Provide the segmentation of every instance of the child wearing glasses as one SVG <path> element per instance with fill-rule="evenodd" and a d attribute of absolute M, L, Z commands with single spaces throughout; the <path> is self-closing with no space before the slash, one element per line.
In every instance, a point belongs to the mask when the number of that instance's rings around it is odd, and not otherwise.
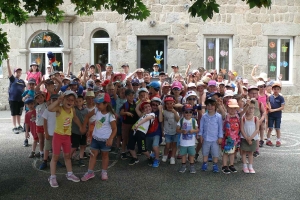
<path fill-rule="evenodd" d="M 197 122 L 198 121 L 191 117 L 194 110 L 193 106 L 190 104 L 186 104 L 184 107 L 184 111 L 183 118 L 182 118 L 178 121 L 176 131 L 177 133 L 181 133 L 180 140 L 180 155 L 182 155 L 182 163 L 181 167 L 179 171 L 180 173 L 184 173 L 186 170 L 186 156 L 188 153 L 190 165 L 190 173 L 196 173 L 194 162 L 195 150 L 195 141 L 196 139 L 195 134 L 198 133 L 198 126 Z"/>

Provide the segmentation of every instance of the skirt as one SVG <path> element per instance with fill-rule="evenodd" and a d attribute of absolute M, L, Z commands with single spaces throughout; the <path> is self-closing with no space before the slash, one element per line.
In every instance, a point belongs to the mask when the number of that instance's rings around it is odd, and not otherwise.
<path fill-rule="evenodd" d="M 241 141 L 241 150 L 249 152 L 255 152 L 257 147 L 257 143 L 256 140 L 252 139 L 252 143 L 253 144 L 249 145 L 246 139 L 242 138 Z"/>

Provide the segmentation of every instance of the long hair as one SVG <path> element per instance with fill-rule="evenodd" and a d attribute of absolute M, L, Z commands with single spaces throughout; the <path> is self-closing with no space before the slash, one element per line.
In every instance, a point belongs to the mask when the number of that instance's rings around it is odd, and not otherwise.
<path fill-rule="evenodd" d="M 40 66 L 36 65 L 37 66 L 36 71 L 37 72 L 39 72 L 39 67 Z M 31 66 L 29 72 L 33 72 L 33 70 Z"/>
<path fill-rule="evenodd" d="M 114 115 L 116 115 L 116 114 L 112 107 L 111 103 L 105 102 L 103 102 L 107 105 L 106 110 L 107 108 L 107 112 L 109 112 Z"/>

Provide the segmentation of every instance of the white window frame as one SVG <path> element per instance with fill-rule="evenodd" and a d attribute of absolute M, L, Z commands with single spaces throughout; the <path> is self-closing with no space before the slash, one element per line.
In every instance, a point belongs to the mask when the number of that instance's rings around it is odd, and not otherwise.
<path fill-rule="evenodd" d="M 0 74 L 0 78 L 3 78 L 3 60 L 2 63 L 0 67 L 2 67 L 2 74 Z"/>
<path fill-rule="evenodd" d="M 97 64 L 98 63 L 94 63 L 94 44 L 105 43 L 109 44 L 108 45 L 108 63 L 112 63 L 110 62 L 111 58 L 110 54 L 111 48 L 111 40 L 110 38 L 92 38 L 91 41 L 91 62 L 89 63 L 93 64 Z M 91 36 L 93 37 L 93 36 L 96 32 Z M 104 62 L 103 64 L 105 64 Z"/>
<path fill-rule="evenodd" d="M 293 48 L 293 37 L 285 37 L 279 36 L 277 37 L 271 36 L 267 38 L 269 39 L 273 39 L 277 40 L 277 44 L 276 42 L 277 48 L 277 52 L 276 57 L 277 61 L 276 72 L 276 81 L 278 81 L 278 77 L 280 74 L 280 55 L 278 57 L 278 53 L 280 54 L 281 50 L 281 39 L 286 39 L 290 40 L 290 46 L 288 50 L 290 52 L 289 57 L 289 80 L 287 81 L 281 81 L 282 85 L 289 86 L 293 85 L 293 79 L 292 75 L 293 65 L 293 53 L 294 55 Z M 269 45 L 268 43 L 267 45 Z"/>
<path fill-rule="evenodd" d="M 228 54 L 229 64 L 229 70 L 232 70 L 232 57 L 233 47 L 232 49 L 233 43 L 233 37 L 231 36 L 221 36 L 217 35 L 219 36 L 205 36 L 204 39 L 204 65 L 203 65 L 206 70 L 207 57 L 206 52 L 206 47 L 207 43 L 206 42 L 208 38 L 212 38 L 216 39 L 215 50 L 216 51 L 215 54 L 216 56 L 214 60 L 216 69 L 218 73 L 220 71 L 219 60 L 220 56 L 219 49 L 219 39 L 229 39 L 229 50 Z"/>

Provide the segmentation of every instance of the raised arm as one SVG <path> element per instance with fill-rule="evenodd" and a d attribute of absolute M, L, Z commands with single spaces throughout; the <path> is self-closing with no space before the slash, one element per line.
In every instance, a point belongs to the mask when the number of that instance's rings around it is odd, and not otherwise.
<path fill-rule="evenodd" d="M 71 76 L 70 75 L 70 70 L 72 63 L 73 62 L 69 61 L 67 72 L 67 77 Z"/>
<path fill-rule="evenodd" d="M 188 75 L 191 65 L 192 65 L 191 60 L 188 65 L 185 73 L 185 77 L 189 78 L 188 77 Z"/>
<path fill-rule="evenodd" d="M 8 57 L 7 62 L 8 73 L 9 79 L 13 74 L 11 70 L 10 64 L 10 60 Z"/>
<path fill-rule="evenodd" d="M 256 77 L 255 76 L 256 70 L 258 67 L 258 65 L 255 65 L 253 68 L 252 73 L 251 71 L 251 76 L 254 81 L 257 82 L 258 81 Z"/>
<path fill-rule="evenodd" d="M 52 103 L 48 106 L 48 111 L 51 112 L 58 112 L 60 109 L 60 104 L 62 103 L 64 96 L 65 95 L 60 95 L 58 98 L 58 100 Z"/>

